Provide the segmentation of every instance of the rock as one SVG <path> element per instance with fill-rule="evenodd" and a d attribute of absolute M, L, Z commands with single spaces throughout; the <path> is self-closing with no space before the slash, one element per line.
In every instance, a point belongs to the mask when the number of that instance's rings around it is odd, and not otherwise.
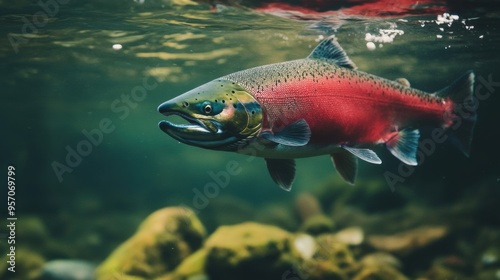
<path fill-rule="evenodd" d="M 295 203 L 296 211 L 302 222 L 300 229 L 305 232 L 314 235 L 318 235 L 322 233 L 326 233 L 332 231 L 334 227 L 334 222 L 330 218 L 325 215 L 322 210 L 319 202 L 317 198 L 311 194 L 307 193 L 301 193 L 297 198 Z"/>
<path fill-rule="evenodd" d="M 205 267 L 206 272 L 210 279 L 247 279 L 251 280 L 258 279 L 281 279 L 283 274 L 297 264 L 299 258 L 297 253 L 292 250 L 290 243 L 292 238 L 292 234 L 277 227 L 248 222 L 232 226 L 221 226 L 209 237 L 204 247 L 207 251 Z"/>
<path fill-rule="evenodd" d="M 465 279 L 464 275 L 453 270 L 438 263 L 436 263 L 432 265 L 432 267 L 425 273 L 425 277 L 429 279 Z"/>
<path fill-rule="evenodd" d="M 146 218 L 134 235 L 118 247 L 114 251 L 97 269 L 97 274 L 99 279 L 108 279 L 118 274 L 124 277 L 153 278 L 174 270 L 177 265 L 181 263 L 182 260 L 201 247 L 204 238 L 206 233 L 204 227 L 193 212 L 187 208 L 175 207 L 168 207 L 156 211 Z"/>
<path fill-rule="evenodd" d="M 366 266 L 361 269 L 362 270 L 351 279 L 356 280 L 374 280 L 372 279 L 381 280 L 405 280 L 409 279 L 397 270 L 390 266 Z M 431 278 L 434 279 L 448 279 L 446 278 Z"/>
<path fill-rule="evenodd" d="M 206 241 L 204 247 L 185 259 L 177 268 L 174 273 L 163 278 L 160 280 L 188 280 L 206 277 L 210 279 L 257 279 L 261 280 L 270 279 L 305 279 L 314 280 L 329 279 L 347 280 L 356 268 L 354 259 L 347 246 L 334 238 L 333 234 L 320 236 L 318 239 L 306 234 L 299 234 L 295 235 L 274 226 L 265 225 L 254 223 L 245 223 L 237 225 L 219 227 Z"/>
<path fill-rule="evenodd" d="M 24 216 L 19 218 L 21 221 L 21 218 L 23 222 L 19 224 L 19 228 L 18 235 L 15 237 L 22 239 L 24 244 L 28 242 L 34 246 L 43 244 L 49 240 L 49 234 L 46 226 L 44 222 L 39 217 L 33 216 Z"/>
<path fill-rule="evenodd" d="M 478 273 L 478 274 L 474 280 L 500 280 L 500 269 L 490 269 L 488 270 L 482 271 Z"/>
<path fill-rule="evenodd" d="M 445 267 L 457 272 L 465 275 L 470 274 L 475 274 L 478 268 L 473 262 L 466 261 L 468 260 L 458 255 L 448 255 L 446 256 L 439 257 L 434 260 L 434 264 L 439 264 L 444 266 Z"/>
<path fill-rule="evenodd" d="M 43 270 L 41 275 L 40 280 L 91 280 L 95 279 L 95 271 L 96 265 L 82 260 L 53 260 L 48 262 L 43 266 Z"/>
<path fill-rule="evenodd" d="M 15 264 L 14 266 L 9 263 L 11 257 L 6 254 L 2 254 L 3 256 L 0 260 L 0 279 L 19 280 L 33 280 L 38 279 L 42 271 L 42 268 L 45 262 L 44 258 L 40 255 L 34 252 L 22 248 L 16 247 L 15 256 Z M 14 272 L 7 270 L 13 266 Z"/>
<path fill-rule="evenodd" d="M 376 252 L 374 253 L 368 254 L 362 257 L 359 263 L 363 266 L 369 266 L 376 267 L 389 266 L 395 268 L 395 269 L 400 270 L 402 267 L 401 261 L 392 255 L 384 252 Z"/>
<path fill-rule="evenodd" d="M 336 239 L 334 234 L 322 234 L 313 241 L 309 235 L 299 235 L 294 241 L 295 248 L 301 253 L 303 261 L 299 263 L 294 276 L 298 278 L 286 277 L 285 276 L 281 279 L 298 279 L 319 280 L 326 279 L 339 280 L 350 279 L 358 267 L 350 250 L 347 245 Z"/>
<path fill-rule="evenodd" d="M 320 204 L 317 198 L 311 194 L 309 193 L 302 193 L 296 198 L 295 205 L 296 210 L 302 222 L 306 221 L 310 218 L 314 216 L 321 215 L 323 214 Z"/>
<path fill-rule="evenodd" d="M 299 278 L 284 278 L 287 279 L 297 279 L 320 280 L 346 280 L 348 279 L 346 275 L 340 268 L 330 261 L 326 260 L 315 260 L 311 261 L 304 262 L 300 267 L 300 271 Z"/>
<path fill-rule="evenodd" d="M 187 279 L 191 280 L 197 277 L 207 277 L 205 274 L 205 267 L 206 255 L 207 251 L 203 249 L 200 249 L 182 261 L 182 262 L 176 269 L 170 278 L 166 279 Z"/>
<path fill-rule="evenodd" d="M 500 263 L 500 250 L 497 248 L 490 248 L 484 252 L 481 256 L 481 266 L 484 267 L 491 267 L 498 266 Z"/>
<path fill-rule="evenodd" d="M 313 216 L 309 218 L 302 224 L 301 229 L 303 231 L 309 234 L 314 235 L 318 235 L 320 234 L 332 232 L 335 226 L 335 225 L 332 219 L 322 214 L 314 216 Z"/>
<path fill-rule="evenodd" d="M 340 241 L 348 245 L 356 246 L 362 244 L 364 240 L 364 234 L 363 230 L 359 227 L 349 227 L 339 231 L 335 234 L 335 238 L 336 238 Z"/>
<path fill-rule="evenodd" d="M 318 260 L 325 260 L 330 262 L 336 266 L 344 273 L 348 276 L 350 274 L 358 268 L 352 253 L 346 244 L 341 242 L 336 238 L 334 234 L 322 234 L 316 238 L 318 246 L 318 250 L 314 258 Z"/>
<path fill-rule="evenodd" d="M 432 243 L 445 237 L 448 233 L 448 229 L 443 226 L 426 226 L 402 232 L 392 235 L 377 235 L 369 236 L 367 240 L 368 244 L 378 250 L 392 253 L 403 256 L 407 255 Z"/>
<path fill-rule="evenodd" d="M 294 238 L 293 243 L 295 249 L 297 250 L 304 260 L 308 260 L 311 259 L 317 250 L 317 246 L 316 242 L 312 236 L 305 234 L 300 234 Z"/>

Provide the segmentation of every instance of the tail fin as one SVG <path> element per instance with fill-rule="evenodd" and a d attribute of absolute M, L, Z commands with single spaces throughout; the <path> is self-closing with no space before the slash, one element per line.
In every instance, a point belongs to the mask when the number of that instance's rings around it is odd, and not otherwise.
<path fill-rule="evenodd" d="M 473 96 L 474 82 L 475 76 L 471 69 L 447 87 L 437 92 L 436 95 L 443 98 L 449 98 L 454 102 L 453 113 L 453 123 L 450 129 L 450 138 L 455 145 L 468 157 L 469 155 L 473 132 L 477 117 L 476 111 L 474 110 L 470 111 L 470 107 L 475 109 L 473 102 Z"/>

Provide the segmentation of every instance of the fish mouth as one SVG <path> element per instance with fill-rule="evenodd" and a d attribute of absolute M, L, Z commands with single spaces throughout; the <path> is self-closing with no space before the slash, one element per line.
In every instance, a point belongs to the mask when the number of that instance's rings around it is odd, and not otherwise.
<path fill-rule="evenodd" d="M 165 120 L 160 121 L 158 125 L 161 130 L 173 138 L 180 142 L 190 145 L 208 149 L 223 150 L 227 150 L 240 140 L 239 138 L 224 129 L 223 124 L 213 119 L 197 118 L 190 115 L 189 112 L 183 112 L 181 108 L 175 102 L 167 101 L 158 107 L 159 112 L 166 116 L 179 116 L 188 123 L 176 123 Z"/>
<path fill-rule="evenodd" d="M 214 136 L 216 136 L 218 132 L 213 130 L 202 121 L 180 112 L 163 112 L 163 115 L 168 116 L 176 115 L 187 121 L 189 123 L 178 124 L 165 120 L 159 121 L 159 128 L 164 132 L 174 138 L 182 142 L 186 143 L 194 141 L 202 141 L 213 140 Z M 204 120 L 211 123 L 211 127 L 215 128 L 220 126 L 217 121 L 208 120 Z"/>

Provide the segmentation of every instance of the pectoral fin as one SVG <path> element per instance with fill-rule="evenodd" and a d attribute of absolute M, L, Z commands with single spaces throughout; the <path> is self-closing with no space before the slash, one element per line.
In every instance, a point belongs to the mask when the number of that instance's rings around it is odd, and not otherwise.
<path fill-rule="evenodd" d="M 357 171 L 357 160 L 356 156 L 345 150 L 339 150 L 339 151 L 331 154 L 331 158 L 334 166 L 337 171 L 345 181 L 346 181 L 350 184 L 354 184 Z"/>
<path fill-rule="evenodd" d="M 355 156 L 361 159 L 370 163 L 377 164 L 381 164 L 382 162 L 380 158 L 378 157 L 376 153 L 369 149 L 354 148 L 346 146 L 342 146 L 342 148 L 346 150 Z"/>
<path fill-rule="evenodd" d="M 295 161 L 292 159 L 275 159 L 265 158 L 267 167 L 270 174 L 274 182 L 278 184 L 281 188 L 287 191 L 290 191 L 295 175 Z"/>
<path fill-rule="evenodd" d="M 396 132 L 387 140 L 385 144 L 388 149 L 392 154 L 403 162 L 408 165 L 415 166 L 417 165 L 417 161 L 416 156 L 418 145 L 418 140 L 420 135 L 419 130 L 413 130 L 405 129 L 400 131 Z"/>
<path fill-rule="evenodd" d="M 304 119 L 301 119 L 287 126 L 283 129 L 277 133 L 273 133 L 269 131 L 266 131 L 261 134 L 262 137 L 270 141 L 288 146 L 304 146 L 310 141 L 311 131 L 308 124 Z"/>

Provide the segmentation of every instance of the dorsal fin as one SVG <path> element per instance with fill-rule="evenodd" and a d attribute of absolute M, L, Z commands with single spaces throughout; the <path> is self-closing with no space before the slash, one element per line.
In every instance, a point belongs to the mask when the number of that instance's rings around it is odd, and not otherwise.
<path fill-rule="evenodd" d="M 332 35 L 321 42 L 312 52 L 307 58 L 314 59 L 324 59 L 329 60 L 333 63 L 339 66 L 352 69 L 356 69 L 357 67 L 349 58 L 345 52 L 342 48 L 338 43 L 334 35 Z"/>

